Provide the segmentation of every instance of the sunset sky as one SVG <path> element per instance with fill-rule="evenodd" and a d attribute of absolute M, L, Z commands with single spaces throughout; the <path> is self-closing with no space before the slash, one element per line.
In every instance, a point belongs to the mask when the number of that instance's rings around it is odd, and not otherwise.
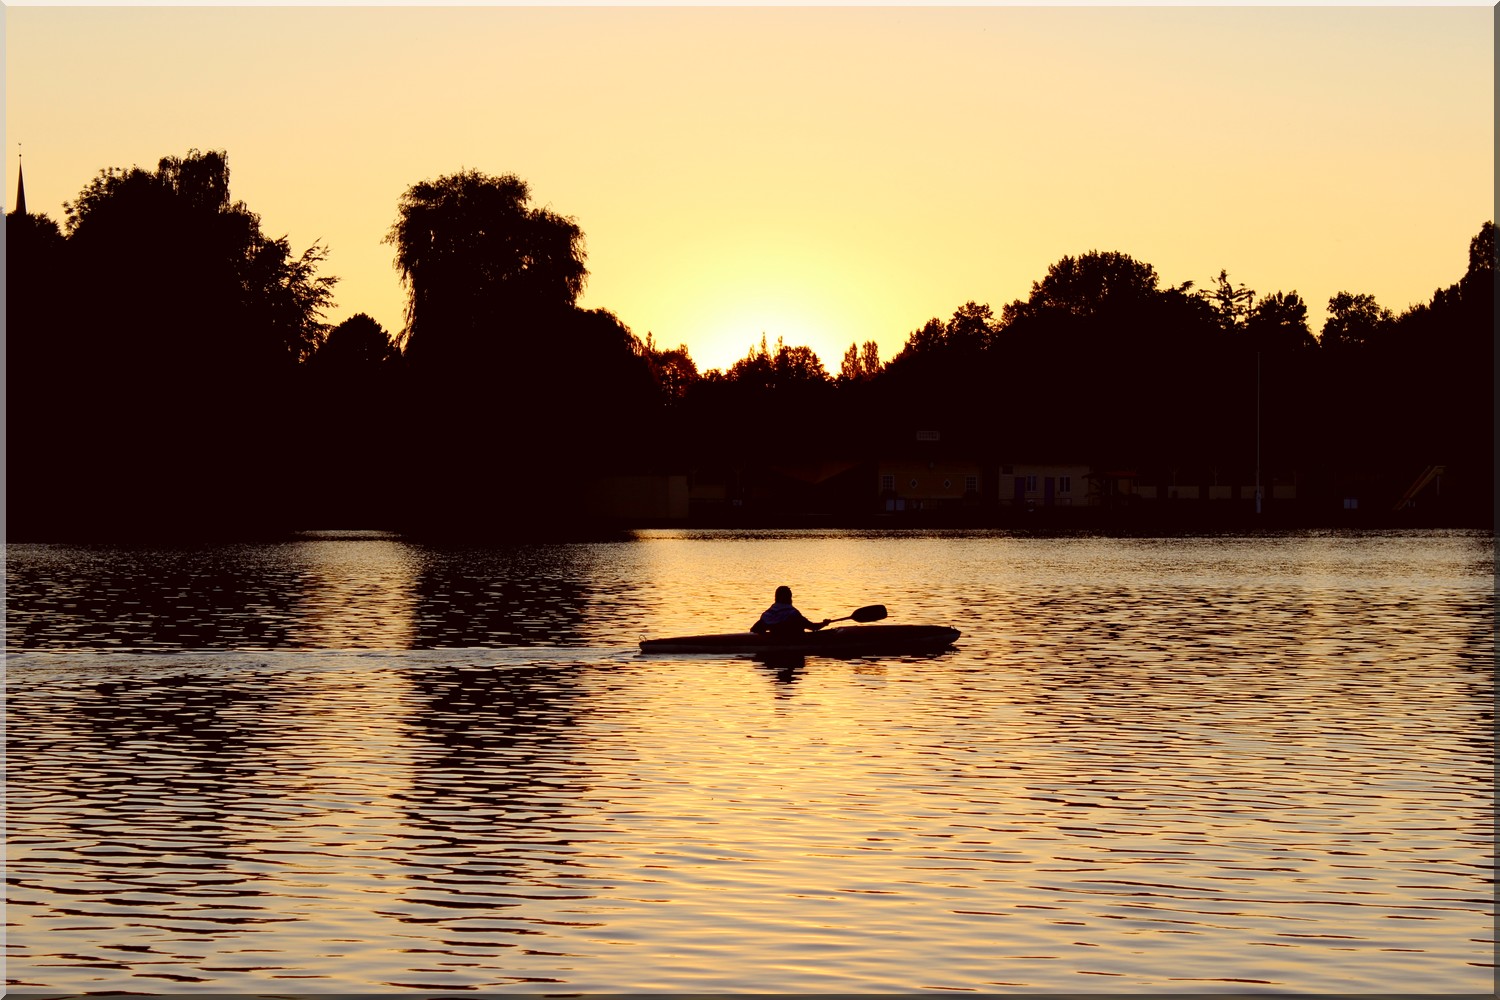
<path fill-rule="evenodd" d="M 973 299 L 999 308 L 1022 297 L 1060 256 L 1117 250 L 1155 266 L 1164 284 L 1209 283 L 1220 270 L 1259 293 L 1298 290 L 1318 331 L 1329 297 L 1341 290 L 1370 293 L 1396 313 L 1463 275 L 1469 240 L 1494 213 L 1494 10 L 1484 5 L 1434 7 L 881 7 L 849 8 L 103 7 L 11 6 L 6 9 L 5 207 L 13 208 L 18 154 L 23 154 L 28 209 L 54 217 L 102 167 L 143 165 L 196 148 L 228 151 L 232 195 L 260 215 L 265 233 L 329 248 L 324 272 L 340 277 L 331 323 L 362 311 L 399 333 L 406 301 L 384 237 L 410 184 L 466 169 L 525 178 L 537 204 L 574 218 L 586 235 L 590 276 L 582 306 L 609 308 L 637 334 L 688 347 L 701 368 L 728 367 L 764 335 L 812 347 L 833 372 L 849 343 L 874 339 L 888 360 L 913 330 Z"/>

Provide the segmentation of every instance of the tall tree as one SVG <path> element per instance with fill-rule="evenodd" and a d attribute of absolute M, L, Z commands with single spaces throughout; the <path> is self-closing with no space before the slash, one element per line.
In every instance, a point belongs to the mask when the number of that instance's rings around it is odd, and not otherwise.
<path fill-rule="evenodd" d="M 589 477 L 619 469 L 640 457 L 661 410 L 645 346 L 612 312 L 577 307 L 587 277 L 583 233 L 574 220 L 530 205 L 528 184 L 513 175 L 495 177 L 470 170 L 413 185 L 399 200 L 396 220 L 387 236 L 408 297 L 403 359 L 413 401 L 399 427 L 404 452 L 423 468 L 479 472 L 502 460 L 518 483 L 567 481 L 579 485 L 540 511 L 522 489 L 478 493 L 456 478 L 436 489 L 428 478 L 410 477 L 407 507 L 423 526 L 486 528 L 576 517 L 567 500 L 583 501 Z"/>
<path fill-rule="evenodd" d="M 155 171 L 134 168 L 102 170 L 66 208 L 69 242 L 75 268 L 92 287 L 90 333 L 110 332 L 95 344 L 110 368 L 139 361 L 155 372 L 177 371 L 203 364 L 231 373 L 295 365 L 313 353 L 327 330 L 320 317 L 331 301 L 336 278 L 317 274 L 327 252 L 317 243 L 296 255 L 286 239 L 264 236 L 259 216 L 242 203 L 230 200 L 228 154 L 191 150 L 185 157 L 162 157 Z"/>
<path fill-rule="evenodd" d="M 336 279 L 318 274 L 325 253 L 316 243 L 298 255 L 286 239 L 265 236 L 259 216 L 230 196 L 228 157 L 221 151 L 190 151 L 183 157 L 163 157 L 155 167 L 102 170 L 66 207 L 66 238 L 57 273 L 67 276 L 68 306 L 54 308 L 49 336 L 62 346 L 65 372 L 35 434 L 54 454 L 50 467 L 34 478 L 54 490 L 43 514 L 57 530 L 107 529 L 174 533 L 243 530 L 283 521 L 296 499 L 289 480 L 309 427 L 297 383 L 300 362 L 313 352 L 326 330 L 321 318 Z M 97 503 L 95 483 L 112 482 L 110 503 Z"/>
<path fill-rule="evenodd" d="M 575 305 L 587 279 L 583 233 L 574 220 L 530 205 L 528 184 L 512 174 L 495 177 L 470 170 L 414 184 L 400 198 L 396 220 L 386 238 L 396 248 L 396 266 L 409 294 L 403 348 L 414 363 L 460 369 L 481 361 L 493 361 Z"/>

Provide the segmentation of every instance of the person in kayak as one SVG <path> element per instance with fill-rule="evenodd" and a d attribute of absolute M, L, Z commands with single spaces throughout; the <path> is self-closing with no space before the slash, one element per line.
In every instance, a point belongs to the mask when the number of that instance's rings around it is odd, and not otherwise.
<path fill-rule="evenodd" d="M 820 622 L 811 622 L 792 603 L 792 593 L 789 586 L 777 586 L 774 596 L 775 603 L 764 612 L 756 623 L 751 626 L 751 632 L 758 634 L 768 634 L 774 637 L 795 636 L 800 635 L 805 630 L 819 630 L 830 623 L 831 619 L 825 619 Z"/>

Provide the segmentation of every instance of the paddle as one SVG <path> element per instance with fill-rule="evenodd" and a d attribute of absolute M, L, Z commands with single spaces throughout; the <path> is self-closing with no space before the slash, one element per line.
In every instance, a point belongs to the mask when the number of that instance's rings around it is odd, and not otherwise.
<path fill-rule="evenodd" d="M 846 620 L 853 620 L 860 623 L 867 623 L 881 620 L 887 617 L 887 609 L 882 605 L 873 605 L 859 608 L 850 615 L 840 618 L 830 620 L 829 624 Z"/>

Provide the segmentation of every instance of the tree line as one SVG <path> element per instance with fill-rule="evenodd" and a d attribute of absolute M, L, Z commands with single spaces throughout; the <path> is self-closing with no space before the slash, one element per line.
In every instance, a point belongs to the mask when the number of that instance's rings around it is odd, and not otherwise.
<path fill-rule="evenodd" d="M 574 524 L 586 516 L 591 483 L 606 475 L 755 469 L 835 459 L 864 464 L 909 447 L 914 430 L 939 430 L 944 449 L 982 461 L 1076 461 L 1154 476 L 1210 476 L 1245 483 L 1258 454 L 1312 497 L 1332 497 L 1350 480 L 1379 481 L 1385 489 L 1429 463 L 1445 463 L 1464 487 L 1469 521 L 1491 523 L 1493 467 L 1494 224 L 1485 221 L 1471 241 L 1466 272 L 1397 316 L 1364 293 L 1339 292 L 1317 334 L 1297 291 L 1255 292 L 1221 272 L 1203 285 L 1164 285 L 1152 266 L 1122 253 L 1093 251 L 1061 259 L 1000 313 L 973 300 L 913 330 L 896 356 L 884 361 L 874 340 L 851 344 L 833 373 L 811 349 L 764 338 L 728 369 L 700 371 L 686 348 L 639 337 L 611 311 L 578 306 L 587 278 L 585 237 L 576 220 L 533 205 L 523 179 L 465 171 L 414 184 L 401 196 L 387 237 L 408 301 L 402 330 L 388 331 L 363 312 L 333 326 L 324 322 L 338 279 L 321 274 L 327 249 L 265 236 L 259 216 L 230 196 L 227 154 L 193 151 L 147 168 L 102 170 L 65 208 L 64 222 L 14 212 L 7 216 L 7 397 L 8 527 L 11 537 L 65 533 L 222 535 L 323 524 L 463 531 Z"/>

